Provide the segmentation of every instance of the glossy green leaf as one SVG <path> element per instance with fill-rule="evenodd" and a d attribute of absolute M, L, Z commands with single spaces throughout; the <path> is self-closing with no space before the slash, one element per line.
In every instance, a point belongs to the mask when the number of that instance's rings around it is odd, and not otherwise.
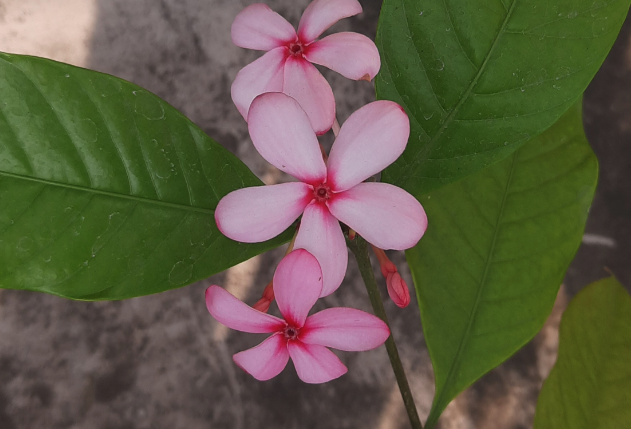
<path fill-rule="evenodd" d="M 607 278 L 589 285 L 573 299 L 563 315 L 560 327 L 559 350 L 557 361 L 543 387 L 539 396 L 534 425 L 534 429 L 594 429 L 631 428 L 631 297 L 615 278 Z"/>
<path fill-rule="evenodd" d="M 507 156 L 524 143 L 548 128 L 579 98 L 600 66 L 611 47 L 627 14 L 631 0 L 384 0 L 376 39 L 382 58 L 382 69 L 376 81 L 378 98 L 394 100 L 403 105 L 410 116 L 411 134 L 405 153 L 383 173 L 384 180 L 404 188 L 419 198 L 427 192 L 471 174 Z"/>
<path fill-rule="evenodd" d="M 154 95 L 133 84 L 111 76 L 39 58 L 0 54 L 0 287 L 40 291 L 76 299 L 119 299 L 154 293 L 182 286 L 207 277 L 290 239 L 286 234 L 271 242 L 249 245 L 230 241 L 218 231 L 214 221 L 214 209 L 222 195 L 240 187 L 261 185 L 260 181 L 235 157 L 211 139 L 175 109 Z"/>
<path fill-rule="evenodd" d="M 513 354 L 539 331 L 550 312 L 566 270 L 580 244 L 588 211 L 594 194 L 597 178 L 597 161 L 584 135 L 581 118 L 581 106 L 577 103 L 555 125 L 504 160 L 465 179 L 434 192 L 421 199 L 429 220 L 428 230 L 417 246 L 407 251 L 407 257 L 417 291 L 424 331 L 435 373 L 436 394 L 427 427 L 432 427 L 448 403 L 473 382 Z"/>

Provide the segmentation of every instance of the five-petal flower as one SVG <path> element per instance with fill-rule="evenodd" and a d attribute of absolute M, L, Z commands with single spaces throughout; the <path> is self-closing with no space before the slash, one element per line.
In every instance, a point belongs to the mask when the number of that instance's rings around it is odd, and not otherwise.
<path fill-rule="evenodd" d="M 402 250 L 412 247 L 419 241 L 427 226 L 427 219 L 421 204 L 411 195 L 398 187 L 384 183 L 361 183 L 398 159 L 405 147 L 409 136 L 409 120 L 402 108 L 392 101 L 377 101 L 366 105 L 351 115 L 341 128 L 325 165 L 318 141 L 306 114 L 294 99 L 282 93 L 266 93 L 256 98 L 250 108 L 248 124 L 251 138 L 257 150 L 267 161 L 301 181 L 268 186 L 239 189 L 229 194 L 220 201 L 215 212 L 216 223 L 222 233 L 233 240 L 250 243 L 265 241 L 281 233 L 303 214 L 294 248 L 307 250 L 317 258 L 323 270 L 323 283 L 322 296 L 329 295 L 339 287 L 345 275 L 348 257 L 345 240 L 339 222 L 343 222 L 379 248 Z"/>
<path fill-rule="evenodd" d="M 263 56 L 241 70 L 232 85 L 231 94 L 236 107 L 247 121 L 250 104 L 256 96 L 266 92 L 283 92 L 296 99 L 307 113 L 313 128 L 317 134 L 323 134 L 331 128 L 335 118 L 335 100 L 330 86 L 312 63 L 323 65 L 351 79 L 373 79 L 380 69 L 380 57 L 374 42 L 367 37 L 353 32 L 341 32 L 316 40 L 323 32 L 340 19 L 361 13 L 362 9 L 357 0 L 314 0 L 306 9 L 299 23 L 298 32 L 282 17 L 264 4 L 258 3 L 245 8 L 234 20 L 231 31 L 233 42 L 239 47 L 268 51 Z"/>
<path fill-rule="evenodd" d="M 276 376 L 283 370 L 291 356 L 299 378 L 307 383 L 322 383 L 339 377 L 348 371 L 343 363 L 327 347 L 348 351 L 363 351 L 373 349 L 383 344 L 390 334 L 388 327 L 381 319 L 362 311 L 350 308 L 329 308 L 308 317 L 308 313 L 319 297 L 322 286 L 322 272 L 317 260 L 305 250 L 299 249 L 288 254 L 279 264 L 273 278 L 276 300 L 284 320 L 251 308 L 220 287 L 211 285 L 206 292 L 206 302 L 209 312 L 221 323 L 233 329 L 253 333 L 273 333 L 270 337 L 254 348 L 235 354 L 233 358 L 235 363 L 258 380 L 267 380 Z"/>

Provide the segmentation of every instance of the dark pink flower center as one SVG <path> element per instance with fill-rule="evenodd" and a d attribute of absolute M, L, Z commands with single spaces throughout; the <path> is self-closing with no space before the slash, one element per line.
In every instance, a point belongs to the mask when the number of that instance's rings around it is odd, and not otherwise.
<path fill-rule="evenodd" d="M 302 43 L 299 41 L 292 43 L 289 44 L 288 47 L 290 54 L 294 56 L 302 56 L 304 51 Z"/>
<path fill-rule="evenodd" d="M 325 184 L 321 184 L 314 187 L 314 198 L 319 202 L 325 202 L 330 199 L 332 194 L 330 188 Z"/>
<path fill-rule="evenodd" d="M 299 328 L 294 327 L 290 326 L 286 326 L 288 327 L 285 327 L 284 332 L 285 338 L 289 340 L 296 340 L 299 334 Z"/>

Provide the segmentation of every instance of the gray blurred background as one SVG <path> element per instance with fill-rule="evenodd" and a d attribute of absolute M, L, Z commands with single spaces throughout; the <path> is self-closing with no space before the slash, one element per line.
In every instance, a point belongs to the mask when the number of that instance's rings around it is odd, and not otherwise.
<path fill-rule="evenodd" d="M 301 383 L 291 365 L 277 378 L 261 384 L 233 365 L 231 355 L 261 341 L 260 337 L 226 330 L 209 316 L 203 301 L 205 287 L 219 283 L 250 304 L 257 301 L 284 249 L 255 258 L 205 281 L 170 292 L 119 302 L 75 302 L 37 293 L 0 290 L 0 429 L 46 428 L 57 429 L 339 428 L 394 429 L 409 427 L 384 347 L 370 352 L 339 354 L 350 370 L 346 376 L 321 386 Z M 252 150 L 245 123 L 230 100 L 230 85 L 238 70 L 261 54 L 232 46 L 229 28 L 238 11 L 254 1 L 238 0 L 0 0 L 0 51 L 43 56 L 119 76 L 151 90 L 182 111 L 211 136 L 234 153 L 268 184 L 284 179 Z M 582 246 L 567 276 L 550 319 L 540 334 L 507 362 L 487 375 L 450 405 L 441 419 L 441 429 L 519 429 L 531 427 L 538 392 L 556 357 L 559 317 L 572 295 L 590 282 L 606 275 L 604 267 L 610 268 L 629 288 L 631 281 L 631 25 L 628 19 L 614 48 L 585 94 L 585 128 L 600 162 L 600 183 Z M 433 394 L 433 376 L 414 297 L 412 305 L 402 311 L 387 300 L 386 306 L 422 419 L 428 414 Z M 375 98 L 372 83 L 349 81 L 334 73 L 324 71 L 336 95 L 340 123 L 354 110 Z M 355 264 L 351 261 L 344 286 L 318 306 L 347 306 L 371 310 Z M 332 31 L 352 30 L 374 37 L 381 1 L 361 0 L 365 13 L 337 24 Z M 296 25 L 309 0 L 268 0 L 270 6 Z M 410 285 L 411 281 L 402 253 L 391 254 Z"/>

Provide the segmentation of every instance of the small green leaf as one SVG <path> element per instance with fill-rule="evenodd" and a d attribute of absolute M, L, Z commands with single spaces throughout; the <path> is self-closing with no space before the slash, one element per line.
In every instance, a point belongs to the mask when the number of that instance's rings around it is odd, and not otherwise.
<path fill-rule="evenodd" d="M 76 299 L 120 299 L 149 294 L 179 287 L 207 277 L 287 241 L 291 237 L 286 234 L 270 242 L 251 245 L 230 241 L 219 232 L 214 221 L 214 210 L 220 198 L 234 189 L 262 184 L 239 160 L 211 139 L 174 108 L 148 91 L 118 78 L 40 58 L 0 54 L 0 287 L 39 291 Z"/>
<path fill-rule="evenodd" d="M 631 427 L 631 297 L 614 277 L 593 283 L 580 292 L 571 302 L 563 316 L 560 327 L 559 351 L 557 361 L 543 387 L 539 396 L 534 425 L 534 429 L 603 429 Z"/>
<path fill-rule="evenodd" d="M 465 179 L 434 192 L 421 199 L 429 218 L 428 230 L 417 246 L 407 251 L 407 257 L 417 291 L 425 336 L 435 372 L 436 394 L 427 426 L 431 428 L 449 402 L 481 376 L 508 358 L 539 331 L 550 312 L 565 272 L 579 246 L 597 181 L 597 161 L 586 139 L 582 128 L 580 103 L 576 103 L 555 125 L 504 160 Z"/>
<path fill-rule="evenodd" d="M 520 146 L 552 125 L 581 95 L 599 68 L 612 45 L 628 12 L 630 0 L 384 0 L 381 12 L 377 40 L 382 58 L 382 69 L 376 80 L 378 98 L 394 100 L 403 105 L 411 119 L 411 135 L 405 153 L 383 173 L 384 181 L 403 187 L 418 198 L 427 192 L 471 174 L 507 156 Z"/>

